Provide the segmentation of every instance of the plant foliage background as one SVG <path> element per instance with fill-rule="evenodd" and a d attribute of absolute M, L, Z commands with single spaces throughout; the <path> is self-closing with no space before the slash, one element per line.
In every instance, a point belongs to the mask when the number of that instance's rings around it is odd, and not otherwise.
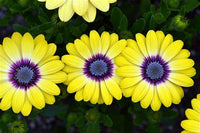
<path fill-rule="evenodd" d="M 89 103 L 81 102 L 75 102 L 73 94 L 69 95 L 66 91 L 66 86 L 60 84 L 62 92 L 60 96 L 58 96 L 55 104 L 51 106 L 47 106 L 42 110 L 38 110 L 34 109 L 29 117 L 22 117 L 24 116 L 14 114 L 11 110 L 4 112 L 0 111 L 0 132 L 13 132 L 17 133 L 30 132 L 50 132 L 70 132 L 93 133 L 105 132 L 106 133 L 127 133 L 131 132 L 142 133 L 144 132 L 153 133 L 167 132 L 174 133 L 181 131 L 180 122 L 185 118 L 184 109 L 191 107 L 190 103 L 191 99 L 195 97 L 197 93 L 200 93 L 199 73 L 200 59 L 200 10 L 199 6 L 200 4 L 198 0 L 118 0 L 118 2 L 112 5 L 111 10 L 106 13 L 99 12 L 94 23 L 87 23 L 80 17 L 74 16 L 72 20 L 67 23 L 60 22 L 57 14 L 57 10 L 49 11 L 45 8 L 44 3 L 40 3 L 35 0 L 0 0 L 0 42 L 5 36 L 9 36 L 15 31 L 22 33 L 29 32 L 33 35 L 44 34 L 49 43 L 54 41 L 58 47 L 57 55 L 62 55 L 66 53 L 65 46 L 68 42 L 71 42 L 83 34 L 88 34 L 90 30 L 98 30 L 100 34 L 105 30 L 111 32 L 115 32 L 119 34 L 121 38 L 135 38 L 135 34 L 139 32 L 146 34 L 149 29 L 159 30 L 172 34 L 175 40 L 180 39 L 185 42 L 185 47 L 191 51 L 191 55 L 196 63 L 197 74 L 195 77 L 195 86 L 184 89 L 185 95 L 180 105 L 174 105 L 169 108 L 162 107 L 160 111 L 154 112 L 150 109 L 143 110 L 139 104 L 133 104 L 130 99 L 123 98 L 121 101 L 115 101 L 111 106 L 101 105 L 93 105 Z"/>

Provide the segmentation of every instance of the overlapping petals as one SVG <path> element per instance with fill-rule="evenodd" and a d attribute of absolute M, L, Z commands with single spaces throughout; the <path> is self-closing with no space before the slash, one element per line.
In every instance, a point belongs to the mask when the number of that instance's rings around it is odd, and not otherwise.
<path fill-rule="evenodd" d="M 55 100 L 55 96 L 60 95 L 60 88 L 55 83 L 62 83 L 67 79 L 67 75 L 61 70 L 64 68 L 64 64 L 60 61 L 58 56 L 54 56 L 56 49 L 56 45 L 52 43 L 48 44 L 43 35 L 38 35 L 35 39 L 28 33 L 24 34 L 23 36 L 19 33 L 15 32 L 11 38 L 4 38 L 3 45 L 0 45 L 0 99 L 1 97 L 0 108 L 5 111 L 12 107 L 13 112 L 17 113 L 21 112 L 24 116 L 28 116 L 31 111 L 33 106 L 38 109 L 41 109 L 45 107 L 45 104 L 54 104 Z"/>
<path fill-rule="evenodd" d="M 187 119 L 188 120 L 183 120 L 181 123 L 181 125 L 184 130 L 184 131 L 181 132 L 184 133 L 196 133 L 200 132 L 200 93 L 199 95 L 198 93 L 197 98 L 192 99 L 191 103 L 192 105 L 192 109 L 187 109 L 185 112 Z"/>
<path fill-rule="evenodd" d="M 97 9 L 103 12 L 107 12 L 109 10 L 111 2 L 112 3 L 114 3 L 118 0 L 37 0 L 41 2 L 46 2 L 46 7 L 48 10 L 52 10 L 58 8 L 58 12 L 60 20 L 66 22 L 70 20 L 75 13 L 80 16 L 81 16 L 88 22 L 92 22 L 94 21 L 96 17 Z"/>
<path fill-rule="evenodd" d="M 69 54 L 62 57 L 62 60 L 65 64 L 64 71 L 68 74 L 68 78 L 65 84 L 68 85 L 67 91 L 70 93 L 76 93 L 75 96 L 76 101 L 84 100 L 85 101 L 89 101 L 93 104 L 100 104 L 104 103 L 109 106 L 113 101 L 113 97 L 118 100 L 122 99 L 122 94 L 121 89 L 118 84 L 120 79 L 115 73 L 116 65 L 114 64 L 114 60 L 123 50 L 127 44 L 126 40 L 119 40 L 118 35 L 114 33 L 110 35 L 108 32 L 104 32 L 100 35 L 95 31 L 91 31 L 89 36 L 83 34 L 80 39 L 77 39 L 72 43 L 67 44 L 66 48 Z"/>
<path fill-rule="evenodd" d="M 173 37 L 169 34 L 165 36 L 162 31 L 156 31 L 151 30 L 147 33 L 146 37 L 140 33 L 136 34 L 136 41 L 132 40 L 128 40 L 127 46 L 117 58 L 115 58 L 115 62 L 119 67 L 116 71 L 117 75 L 123 78 L 120 84 L 120 86 L 125 97 L 132 97 L 132 102 L 139 102 L 144 109 L 150 106 L 155 111 L 159 110 L 162 104 L 166 107 L 170 107 L 172 103 L 179 104 L 184 95 L 182 87 L 189 87 L 193 86 L 194 82 L 191 78 L 196 74 L 196 70 L 193 67 L 195 62 L 191 59 L 189 59 L 190 54 L 189 50 L 183 49 L 183 43 L 181 40 L 173 41 Z"/>

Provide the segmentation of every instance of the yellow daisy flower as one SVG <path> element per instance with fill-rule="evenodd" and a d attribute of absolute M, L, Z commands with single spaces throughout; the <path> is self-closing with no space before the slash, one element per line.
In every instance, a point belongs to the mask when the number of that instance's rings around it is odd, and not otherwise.
<path fill-rule="evenodd" d="M 58 8 L 58 13 L 60 20 L 66 22 L 70 20 L 75 13 L 82 17 L 88 22 L 92 22 L 95 20 L 96 16 L 96 9 L 98 9 L 103 12 L 107 12 L 109 10 L 111 2 L 112 3 L 114 3 L 118 0 L 37 0 L 41 2 L 46 2 L 46 7 L 48 10 L 52 10 Z"/>
<path fill-rule="evenodd" d="M 69 55 L 63 55 L 62 60 L 66 65 L 63 70 L 68 74 L 68 78 L 65 84 L 68 85 L 67 91 L 70 93 L 76 93 L 75 98 L 77 102 L 82 100 L 89 101 L 93 104 L 99 103 L 100 104 L 104 103 L 109 106 L 113 101 L 113 97 L 119 101 L 122 97 L 122 93 L 120 88 L 118 84 L 120 80 L 120 78 L 116 76 L 115 72 L 116 66 L 114 62 L 115 57 L 118 56 L 125 47 L 127 43 L 126 40 L 119 40 L 118 35 L 114 33 L 110 35 L 108 32 L 104 32 L 100 35 L 95 31 L 91 31 L 89 37 L 86 35 L 82 35 L 80 39 L 76 39 L 74 43 L 70 43 L 66 46 L 67 52 L 68 50 Z"/>
<path fill-rule="evenodd" d="M 43 35 L 38 35 L 35 39 L 28 33 L 24 34 L 23 36 L 19 33 L 15 32 L 11 38 L 6 37 L 3 41 L 3 45 L 0 45 L 0 100 L 1 98 L 0 107 L 1 110 L 5 111 L 12 107 L 13 112 L 17 113 L 21 112 L 24 116 L 28 116 L 32 110 L 32 106 L 36 107 L 37 109 L 41 109 L 45 107 L 45 103 L 50 104 L 54 104 L 55 100 L 55 96 L 60 94 L 60 90 L 56 83 L 62 83 L 67 79 L 67 75 L 61 71 L 64 67 L 64 64 L 59 60 L 59 56 L 54 56 L 56 49 L 56 45 L 52 43 L 48 44 Z"/>
<path fill-rule="evenodd" d="M 192 104 L 192 108 L 194 109 L 187 109 L 185 112 L 186 116 L 188 120 L 183 120 L 181 123 L 181 125 L 184 130 L 184 131 L 181 132 L 184 133 L 200 133 L 200 93 L 199 95 L 198 93 L 197 98 L 192 99 L 191 104 Z"/>
<path fill-rule="evenodd" d="M 151 108 L 155 111 L 159 110 L 162 104 L 166 107 L 170 107 L 172 103 L 179 104 L 184 94 L 183 90 L 180 86 L 187 87 L 193 86 L 194 82 L 190 77 L 194 76 L 197 73 L 193 67 L 194 61 L 187 58 L 190 56 L 190 52 L 186 49 L 182 49 L 183 45 L 183 42 L 179 40 L 173 42 L 173 37 L 169 33 L 166 37 L 162 31 L 153 32 L 155 31 L 151 30 L 147 33 L 146 37 L 140 33 L 136 34 L 136 38 L 137 42 L 133 40 L 127 40 L 127 46 L 122 52 L 115 60 L 115 62 L 119 67 L 116 71 L 117 75 L 123 77 L 123 79 L 120 84 L 124 97 L 132 97 L 132 102 L 139 102 L 143 108 L 148 108 L 151 104 Z"/>

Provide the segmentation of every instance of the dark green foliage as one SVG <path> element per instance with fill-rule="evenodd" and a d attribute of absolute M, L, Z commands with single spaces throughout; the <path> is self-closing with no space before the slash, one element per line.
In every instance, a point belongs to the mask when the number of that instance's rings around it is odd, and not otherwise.
<path fill-rule="evenodd" d="M 66 23 L 60 21 L 57 14 L 57 10 L 48 11 L 45 7 L 45 3 L 40 3 L 35 0 L 0 0 L 0 8 L 4 7 L 9 10 L 1 20 L 0 18 L 0 26 L 6 26 L 11 25 L 14 30 L 24 34 L 25 32 L 29 32 L 34 36 L 40 34 L 44 34 L 49 43 L 53 42 L 57 44 L 58 48 L 57 54 L 60 55 L 66 54 L 65 47 L 67 43 L 72 42 L 83 34 L 88 34 L 90 30 L 96 29 L 100 34 L 104 31 L 114 32 L 120 35 L 120 38 L 135 38 L 135 33 L 141 33 L 146 34 L 148 30 L 163 30 L 167 34 L 169 33 L 173 35 L 175 40 L 179 39 L 185 42 L 185 48 L 190 48 L 195 45 L 193 41 L 196 35 L 200 33 L 200 16 L 196 14 L 195 10 L 200 5 L 198 0 L 160 0 L 160 3 L 156 0 L 134 0 L 131 2 L 124 0 L 118 0 L 118 4 L 112 4 L 110 11 L 106 13 L 99 12 L 94 23 L 87 23 L 80 17 L 75 15 L 72 20 Z M 146 109 L 142 109 L 138 103 L 136 104 L 132 103 L 130 98 L 128 99 L 123 98 L 121 101 L 115 101 L 111 106 L 99 105 L 93 105 L 89 103 L 81 102 L 76 102 L 74 99 L 74 94 L 67 94 L 65 85 L 60 85 L 61 89 L 61 95 L 57 97 L 55 105 L 48 105 L 42 110 L 33 109 L 31 115 L 28 117 L 23 117 L 15 114 L 10 110 L 6 112 L 0 112 L 0 131 L 7 132 L 23 132 L 32 131 L 30 127 L 30 121 L 34 121 L 38 116 L 45 119 L 49 118 L 53 118 L 54 122 L 51 126 L 50 132 L 75 132 L 88 133 L 111 132 L 121 133 L 142 132 L 154 133 L 169 132 L 168 127 L 169 126 L 173 127 L 170 132 L 179 132 L 182 130 L 179 123 L 184 118 L 184 114 L 180 114 L 185 107 L 181 109 L 182 105 L 174 105 L 167 109 L 163 107 L 157 112 L 153 112 L 150 108 Z M 10 20 L 17 15 L 22 16 L 25 21 L 25 24 L 12 24 Z M 16 129 L 15 124 L 20 124 L 21 129 Z M 193 97 L 186 96 L 189 100 Z M 188 101 L 186 106 L 189 106 L 190 101 Z M 38 130 L 39 131 L 41 127 L 37 126 Z"/>

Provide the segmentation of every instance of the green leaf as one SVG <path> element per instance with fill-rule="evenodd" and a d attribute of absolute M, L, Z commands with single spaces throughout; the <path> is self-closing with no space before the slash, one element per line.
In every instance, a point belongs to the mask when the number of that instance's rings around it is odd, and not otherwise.
<path fill-rule="evenodd" d="M 197 0 L 184 0 L 183 4 L 182 5 L 183 10 L 187 13 L 193 10 L 199 6 L 200 4 L 200 2 Z"/>
<path fill-rule="evenodd" d="M 111 19 L 110 20 L 112 24 L 117 31 L 120 31 L 127 30 L 128 26 L 128 22 L 127 18 L 119 8 L 116 7 L 112 9 L 111 14 Z"/>
<path fill-rule="evenodd" d="M 141 19 L 137 19 L 133 24 L 131 28 L 132 33 L 134 34 L 140 32 L 142 32 L 144 30 L 145 26 L 146 23 L 144 18 L 139 18 Z"/>
<path fill-rule="evenodd" d="M 100 133 L 100 129 L 99 124 L 92 122 L 88 122 L 87 127 L 87 133 Z"/>
<path fill-rule="evenodd" d="M 148 124 L 147 129 L 147 133 L 161 133 L 161 129 L 159 125 L 157 124 Z"/>
<path fill-rule="evenodd" d="M 112 119 L 108 116 L 110 115 L 101 115 L 101 120 L 104 125 L 108 127 L 112 127 L 113 123 Z"/>
<path fill-rule="evenodd" d="M 22 34 L 26 33 L 28 30 L 28 28 L 24 26 L 18 24 L 14 24 L 13 27 L 13 28 L 16 32 L 20 32 Z"/>
<path fill-rule="evenodd" d="M 140 5 L 140 13 L 142 14 L 150 10 L 151 1 L 149 0 L 141 0 Z"/>

